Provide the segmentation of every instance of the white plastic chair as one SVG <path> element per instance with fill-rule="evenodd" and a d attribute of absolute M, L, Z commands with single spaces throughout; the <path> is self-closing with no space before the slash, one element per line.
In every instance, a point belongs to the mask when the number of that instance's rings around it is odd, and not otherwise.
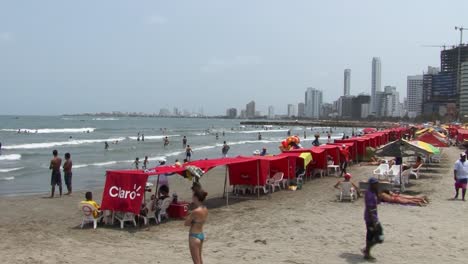
<path fill-rule="evenodd" d="M 385 163 L 382 163 L 373 171 L 373 175 L 378 177 L 379 181 L 381 178 L 381 177 L 385 179 L 388 173 L 389 169 L 389 165 Z"/>
<path fill-rule="evenodd" d="M 119 220 L 121 229 L 125 228 L 124 227 L 124 223 L 127 222 L 132 222 L 136 228 L 137 225 L 135 219 L 135 214 L 134 214 L 130 212 L 117 212 L 115 213 L 114 214 L 114 218 L 118 220 Z"/>
<path fill-rule="evenodd" d="M 400 182 L 400 173 L 401 165 L 393 165 L 390 169 L 387 174 L 387 178 L 388 177 L 390 182 L 395 182 L 399 184 Z"/>
<path fill-rule="evenodd" d="M 267 194 L 268 192 L 267 186 L 269 186 L 269 179 L 267 179 L 263 185 L 257 185 L 253 187 L 253 193 L 256 193 L 259 189 L 263 189 L 264 193 Z"/>
<path fill-rule="evenodd" d="M 98 210 L 91 205 L 86 203 L 80 203 L 79 207 L 83 214 L 83 220 L 82 218 L 81 228 L 83 228 L 86 223 L 93 223 L 93 228 L 96 229 L 98 221 L 102 219 L 103 217 L 103 215 L 101 215 L 96 218 L 95 218 L 93 213 Z"/>
<path fill-rule="evenodd" d="M 172 201 L 173 200 L 169 197 L 159 203 L 158 208 L 159 206 L 159 212 L 157 216 L 157 220 L 158 224 L 161 223 L 162 219 L 161 221 L 162 218 L 167 219 L 169 218 L 167 213 L 167 209 L 168 209 Z"/>
<path fill-rule="evenodd" d="M 334 165 L 334 161 L 331 160 L 327 162 L 328 166 L 327 164 L 327 174 L 330 175 L 331 168 L 332 170 L 333 168 L 333 175 L 337 175 L 337 174 L 340 170 L 340 166 L 338 165 Z"/>
<path fill-rule="evenodd" d="M 430 157 L 430 161 L 433 163 L 440 163 L 441 159 L 441 155 L 439 153 L 438 155 L 434 155 Z"/>
<path fill-rule="evenodd" d="M 277 186 L 281 191 L 281 186 L 280 184 L 282 183 L 284 175 L 284 173 L 280 172 L 278 172 L 274 174 L 273 177 L 267 180 L 269 186 L 270 185 L 272 189 L 272 192 L 274 192 Z"/>
<path fill-rule="evenodd" d="M 421 168 L 423 164 L 422 162 L 417 168 L 411 168 L 410 171 L 410 175 L 414 175 L 416 179 L 419 179 L 419 171 Z"/>
<path fill-rule="evenodd" d="M 144 220 L 144 224 L 147 225 L 149 224 L 150 220 L 151 219 L 155 219 L 156 223 L 157 222 L 156 213 L 156 205 L 154 203 L 157 201 L 152 200 L 149 207 L 147 207 L 148 210 L 146 216 L 141 216 Z"/>
<path fill-rule="evenodd" d="M 306 174 L 305 170 L 303 173 L 299 174 L 296 178 L 296 182 L 299 186 L 299 182 L 302 186 L 304 182 L 305 172 Z"/>
<path fill-rule="evenodd" d="M 351 202 L 355 200 L 356 198 L 356 191 L 353 186 L 351 182 L 341 182 L 339 188 L 340 186 L 340 190 L 338 195 L 338 199 L 340 202 L 344 200 L 350 200 Z"/>

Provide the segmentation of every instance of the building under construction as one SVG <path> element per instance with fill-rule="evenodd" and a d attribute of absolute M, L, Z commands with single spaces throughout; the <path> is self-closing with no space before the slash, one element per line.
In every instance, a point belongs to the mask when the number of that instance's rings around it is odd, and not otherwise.
<path fill-rule="evenodd" d="M 440 70 L 443 72 L 457 72 L 458 66 L 459 47 L 454 47 L 454 48 L 441 51 L 441 66 Z M 462 63 L 468 61 L 468 44 L 467 46 L 466 44 L 461 46 L 460 55 L 460 63 Z"/>

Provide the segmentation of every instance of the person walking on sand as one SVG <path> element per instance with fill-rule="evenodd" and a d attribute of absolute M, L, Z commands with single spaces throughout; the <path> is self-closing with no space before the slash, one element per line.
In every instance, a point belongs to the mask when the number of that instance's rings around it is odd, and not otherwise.
<path fill-rule="evenodd" d="M 343 144 L 341 149 L 340 150 L 340 162 L 341 160 L 340 169 L 341 170 L 340 177 L 342 177 L 344 173 L 345 174 L 347 173 L 346 168 L 347 170 L 348 163 L 350 159 L 350 154 L 347 148 L 346 149 L 346 145 Z"/>
<path fill-rule="evenodd" d="M 140 160 L 139 162 L 139 157 L 136 157 L 135 161 L 133 162 L 133 166 L 134 165 L 136 170 L 139 170 L 139 166 Z"/>
<path fill-rule="evenodd" d="M 455 162 L 454 169 L 455 191 L 455 197 L 452 199 L 458 199 L 459 191 L 460 187 L 462 190 L 462 200 L 465 201 L 466 188 L 468 181 L 468 163 L 466 160 L 466 153 L 462 152 L 460 155 L 460 159 Z"/>
<path fill-rule="evenodd" d="M 377 244 L 383 242 L 383 230 L 378 218 L 378 214 L 377 207 L 379 201 L 378 198 L 378 179 L 371 177 L 368 181 L 369 186 L 365 193 L 365 205 L 364 218 L 366 226 L 367 231 L 366 238 L 366 245 L 362 252 L 365 260 L 376 260 L 371 254 L 371 248 Z"/>
<path fill-rule="evenodd" d="M 186 148 L 187 144 L 187 140 L 186 136 L 183 136 L 182 143 L 184 150 Z"/>
<path fill-rule="evenodd" d="M 203 204 L 203 203 L 207 196 L 207 192 L 204 191 L 200 186 L 195 188 L 195 186 L 191 189 L 193 190 L 192 203 L 194 207 L 191 213 L 186 219 L 184 225 L 190 227 L 188 238 L 189 246 L 190 253 L 194 264 L 203 264 L 202 253 L 203 243 L 205 239 L 205 235 L 203 231 L 203 227 L 207 220 L 208 216 L 208 210 Z"/>
<path fill-rule="evenodd" d="M 54 198 L 55 188 L 57 184 L 59 187 L 60 198 L 62 195 L 62 185 L 61 174 L 60 170 L 62 161 L 58 156 L 58 152 L 57 150 L 53 150 L 53 158 L 50 162 L 50 164 L 49 169 L 52 170 L 51 177 L 51 194 L 50 198 Z"/>
<path fill-rule="evenodd" d="M 145 170 L 146 170 L 149 163 L 148 156 L 145 156 L 145 158 L 143 162 L 142 169 Z"/>
<path fill-rule="evenodd" d="M 222 154 L 223 158 L 226 158 L 229 150 L 230 149 L 229 145 L 227 145 L 226 141 L 224 141 L 222 149 Z"/>
<path fill-rule="evenodd" d="M 70 153 L 65 153 L 65 156 L 64 154 L 65 161 L 63 167 L 64 176 L 65 184 L 67 188 L 67 193 L 64 195 L 71 195 L 72 193 L 72 162 Z"/>
<path fill-rule="evenodd" d="M 193 152 L 190 146 L 191 145 L 187 145 L 186 150 L 186 160 L 189 161 L 191 160 L 191 156 Z"/>

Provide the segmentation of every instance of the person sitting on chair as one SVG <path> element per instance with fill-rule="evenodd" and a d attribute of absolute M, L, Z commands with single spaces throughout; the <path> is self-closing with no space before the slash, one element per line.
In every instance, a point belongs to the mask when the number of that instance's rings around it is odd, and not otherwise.
<path fill-rule="evenodd" d="M 420 156 L 419 155 L 416 159 L 416 161 L 412 166 L 412 168 L 416 169 L 422 164 L 422 160 Z"/>
<path fill-rule="evenodd" d="M 350 173 L 346 173 L 344 176 L 344 180 L 343 181 L 339 180 L 334 186 L 335 189 L 341 190 L 341 184 L 344 182 L 350 182 L 356 192 L 357 196 L 360 197 L 361 197 L 361 194 L 359 189 L 356 184 L 351 181 L 352 175 Z"/>
<path fill-rule="evenodd" d="M 94 218 L 96 218 L 103 214 L 102 213 L 100 210 L 100 207 L 98 203 L 94 201 L 92 196 L 92 192 L 86 192 L 85 195 L 85 200 L 80 203 L 81 204 L 87 204 L 91 205 L 94 210 L 93 209 L 93 214 Z"/>
<path fill-rule="evenodd" d="M 171 199 L 169 195 L 169 187 L 166 185 L 164 185 L 159 188 L 159 198 L 157 199 L 156 206 L 156 215 L 158 220 L 160 218 L 158 217 L 163 210 L 167 210 L 171 202 Z"/>

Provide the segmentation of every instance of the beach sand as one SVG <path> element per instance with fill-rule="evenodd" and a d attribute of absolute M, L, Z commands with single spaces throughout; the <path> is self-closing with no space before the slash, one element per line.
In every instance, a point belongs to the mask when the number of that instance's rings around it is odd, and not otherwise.
<path fill-rule="evenodd" d="M 363 198 L 353 203 L 335 201 L 335 192 L 332 186 L 336 183 L 336 177 L 326 177 L 309 181 L 298 192 L 282 191 L 256 199 L 231 200 L 232 204 L 224 206 L 225 201 L 215 197 L 221 196 L 224 180 L 224 170 L 220 168 L 211 172 L 202 179 L 202 183 L 210 194 L 210 216 L 205 228 L 207 236 L 203 251 L 204 263 L 364 263 L 360 250 L 365 244 L 365 227 L 363 219 Z M 89 227 L 80 230 L 81 217 L 77 206 L 85 192 L 77 192 L 71 197 L 47 199 L 42 196 L 0 198 L 0 263 L 191 263 L 187 242 L 188 230 L 181 221 L 172 221 L 159 225 L 137 228 L 128 226 L 122 230 L 117 226 L 100 226 L 95 230 Z M 442 162 L 423 169 L 419 180 L 412 180 L 408 190 L 412 193 L 428 195 L 431 202 L 428 207 L 419 207 L 385 204 L 379 205 L 379 215 L 385 231 L 385 243 L 375 246 L 373 253 L 379 263 L 466 263 L 466 246 L 468 242 L 467 215 L 468 203 L 448 200 L 453 196 L 453 177 L 452 166 L 460 151 L 453 147 L 445 150 Z M 171 184 L 178 192 L 180 199 L 188 199 L 190 183 L 181 178 L 171 178 Z M 355 182 L 366 179 L 376 166 L 355 166 L 350 167 Z M 99 203 L 102 190 L 95 190 L 95 198 Z"/>

